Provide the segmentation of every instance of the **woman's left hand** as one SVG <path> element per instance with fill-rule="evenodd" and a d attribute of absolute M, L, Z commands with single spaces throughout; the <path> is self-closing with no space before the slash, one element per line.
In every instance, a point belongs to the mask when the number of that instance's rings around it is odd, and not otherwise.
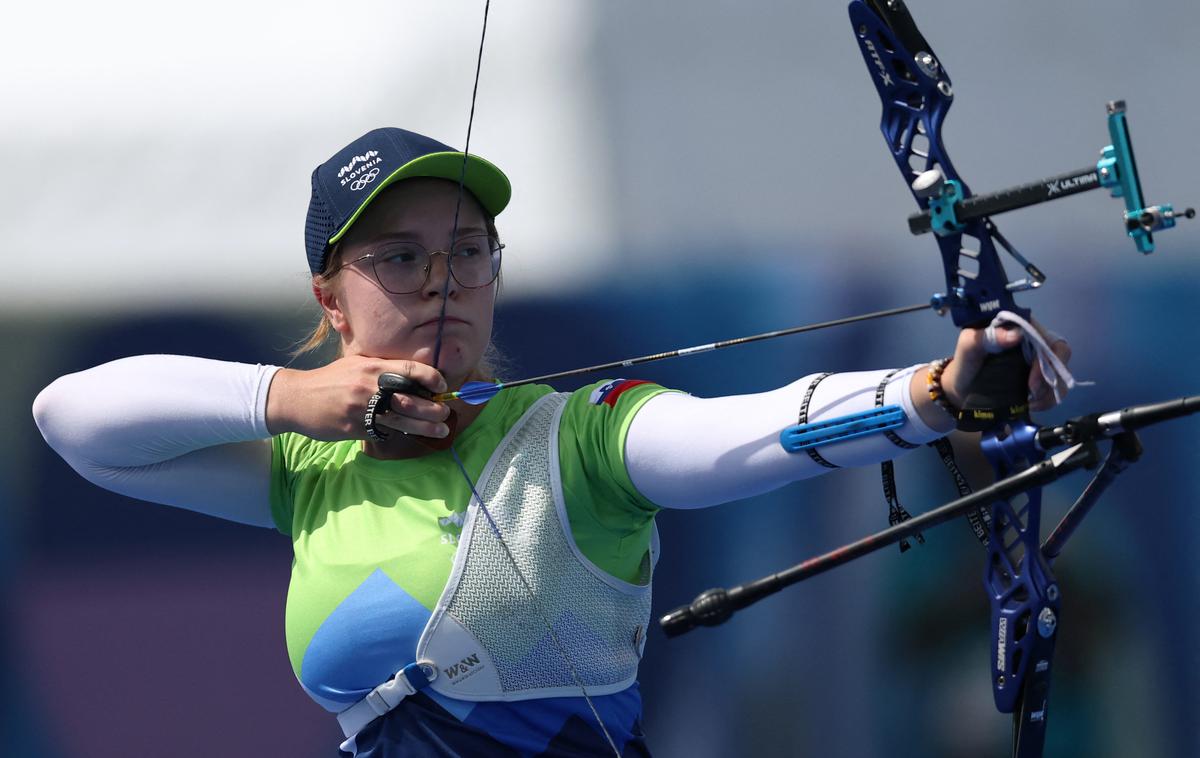
<path fill-rule="evenodd" d="M 985 329 L 961 329 L 953 360 L 948 364 L 943 374 L 941 383 L 947 400 L 956 408 L 961 408 L 968 388 L 978 373 L 987 355 Z M 1054 407 L 1057 402 L 1053 389 L 1044 378 L 1038 361 L 1034 359 L 1028 379 L 1030 411 L 1044 411 Z M 1046 330 L 1037 321 L 1032 322 L 1057 356 L 1066 364 L 1070 361 L 1071 348 L 1065 340 Z M 1006 349 L 1017 347 L 1023 338 L 1021 330 L 1015 327 L 998 327 L 996 334 L 1000 347 Z"/>

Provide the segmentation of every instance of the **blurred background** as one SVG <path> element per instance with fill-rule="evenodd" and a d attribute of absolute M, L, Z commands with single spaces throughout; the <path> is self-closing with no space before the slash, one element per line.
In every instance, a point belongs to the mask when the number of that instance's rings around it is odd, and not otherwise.
<path fill-rule="evenodd" d="M 483 5 L 477 1 L 254 4 L 224 0 L 189 6 L 117 0 L 13 5 L 0 32 L 0 247 L 14 277 L 0 302 L 5 364 L 0 422 L 0 608 L 0 753 L 17 756 L 333 756 L 339 738 L 334 720 L 303 695 L 286 661 L 282 623 L 291 547 L 281 535 L 111 495 L 82 481 L 43 444 L 29 412 L 34 395 L 57 376 L 129 354 L 164 352 L 277 364 L 315 321 L 301 236 L 312 167 L 376 125 L 397 125 L 463 146 Z M 878 135 L 879 107 L 841 2 L 565 2 L 514 0 L 492 6 L 471 148 L 509 173 L 515 198 L 498 223 L 509 247 L 496 338 L 518 377 L 920 301 L 943 286 L 933 240 L 910 237 L 904 222 L 913 205 Z M 955 756 L 1007 754 L 1010 722 L 991 703 L 983 557 L 964 522 L 926 532 L 927 544 L 902 556 L 889 549 L 780 594 L 722 626 L 668 642 L 654 627 L 642 671 L 646 731 L 657 756 Z M 1200 65 L 1200 6 L 1190 0 L 1015 2 L 912 0 L 911 11 L 956 84 L 944 140 L 958 170 L 978 193 L 1085 166 L 1108 141 L 1103 104 L 1124 97 L 1148 202 L 1196 203 L 1200 109 L 1191 80 Z M 1145 431 L 1146 459 L 1120 478 L 1056 563 L 1064 597 L 1046 755 L 1199 755 L 1198 707 L 1200 419 Z M 1094 380 L 1044 420 L 1200 392 L 1200 223 L 1158 235 L 1159 251 L 1144 258 L 1122 232 L 1120 202 L 1098 191 L 997 219 L 1007 236 L 1049 275 L 1047 286 L 1021 300 L 1074 344 L 1076 377 Z M 887 525 L 877 468 L 835 472 L 747 502 L 660 517 L 664 549 L 655 588 L 656 616 L 710 587 L 749 581 Z M 956 337 L 950 320 L 919 314 L 649 367 L 635 375 L 702 395 L 768 390 L 808 373 L 909 365 L 949 353 Z M 897 462 L 901 499 L 916 513 L 955 495 L 932 450 L 917 450 Z M 1078 473 L 1045 493 L 1047 520 L 1058 519 L 1086 480 Z"/>

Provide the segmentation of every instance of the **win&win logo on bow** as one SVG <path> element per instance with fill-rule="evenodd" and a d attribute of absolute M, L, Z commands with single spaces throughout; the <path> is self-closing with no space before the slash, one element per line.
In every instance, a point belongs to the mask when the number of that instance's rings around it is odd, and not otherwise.
<path fill-rule="evenodd" d="M 339 184 L 344 187 L 348 185 L 352 191 L 360 191 L 376 179 L 380 172 L 378 166 L 382 160 L 377 150 L 369 150 L 365 154 L 354 156 L 349 162 L 338 171 Z"/>

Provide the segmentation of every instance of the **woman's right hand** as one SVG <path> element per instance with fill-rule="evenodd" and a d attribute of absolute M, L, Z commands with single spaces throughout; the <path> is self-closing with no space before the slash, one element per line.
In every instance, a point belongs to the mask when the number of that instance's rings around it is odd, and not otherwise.
<path fill-rule="evenodd" d="M 408 360 L 387 360 L 354 355 L 340 358 L 325 366 L 311 370 L 281 369 L 275 374 L 269 389 L 266 412 L 267 430 L 273 435 L 285 432 L 296 432 L 317 440 L 367 439 L 363 417 L 369 400 L 377 391 L 379 375 L 388 371 L 412 378 L 434 394 L 444 392 L 448 389 L 440 372 L 428 365 Z M 412 395 L 394 394 L 391 400 L 390 412 L 378 417 L 377 424 L 409 434 L 435 438 L 444 438 L 450 432 L 445 422 L 451 410 L 445 405 Z"/>

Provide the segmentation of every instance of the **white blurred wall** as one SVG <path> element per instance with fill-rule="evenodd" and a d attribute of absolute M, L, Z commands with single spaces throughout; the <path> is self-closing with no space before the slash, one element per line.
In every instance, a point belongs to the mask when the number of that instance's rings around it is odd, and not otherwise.
<path fill-rule="evenodd" d="M 352 138 L 380 124 L 401 125 L 462 146 L 482 11 L 480 1 L 256 4 L 223 0 L 188 6 L 117 0 L 104 4 L 74 2 L 9 4 L 0 40 L 0 248 L 23 284 L 0 301 L 0 309 L 88 310 L 199 302 L 281 305 L 306 300 L 302 231 L 311 168 Z M 694 250 L 728 250 L 730 258 L 767 254 L 879 261 L 881 255 L 924 262 L 895 272 L 922 286 L 937 269 L 927 241 L 910 238 L 903 223 L 912 205 L 880 143 L 877 101 L 851 36 L 844 3 L 510 0 L 493 4 L 472 148 L 503 166 L 515 182 L 514 202 L 500 221 L 511 250 L 506 263 L 510 297 L 551 288 L 589 287 L 604 272 L 669 271 Z M 1088 164 L 1107 140 L 1102 106 L 1107 99 L 1125 97 L 1149 201 L 1198 202 L 1194 135 L 1200 132 L 1200 102 L 1190 93 L 1200 61 L 1200 6 L 1191 0 L 1022 2 L 920 0 L 909 5 L 955 82 L 957 99 L 946 125 L 946 147 L 977 193 Z M 1053 274 L 1055 263 L 1038 258 L 1038 241 L 1070 239 L 1080 261 L 1120 266 L 1095 252 L 1121 243 L 1120 205 L 1097 192 L 1002 220 L 1008 236 Z M 1195 228 L 1163 236 L 1162 258 L 1195 261 L 1199 237 Z"/>
<path fill-rule="evenodd" d="M 7 5 L 0 49 L 0 221 L 4 259 L 14 261 L 23 285 L 0 303 L 0 308 L 82 310 L 214 302 L 226 305 L 286 303 L 307 298 L 303 229 L 312 169 L 350 140 L 382 124 L 417 130 L 461 148 L 465 138 L 483 5 L 476 2 L 253 3 L 227 0 L 185 5 L 118 0 L 111 3 L 28 3 Z M 522 252 L 505 263 L 525 287 L 588 273 L 584 264 L 552 255 L 558 239 L 585 240 L 591 252 L 610 246 L 606 157 L 597 143 L 595 106 L 585 64 L 591 29 L 587 4 L 524 1 L 495 3 L 491 17 L 471 148 L 506 169 L 515 185 L 514 203 L 501 221 L 512 248 Z"/>

